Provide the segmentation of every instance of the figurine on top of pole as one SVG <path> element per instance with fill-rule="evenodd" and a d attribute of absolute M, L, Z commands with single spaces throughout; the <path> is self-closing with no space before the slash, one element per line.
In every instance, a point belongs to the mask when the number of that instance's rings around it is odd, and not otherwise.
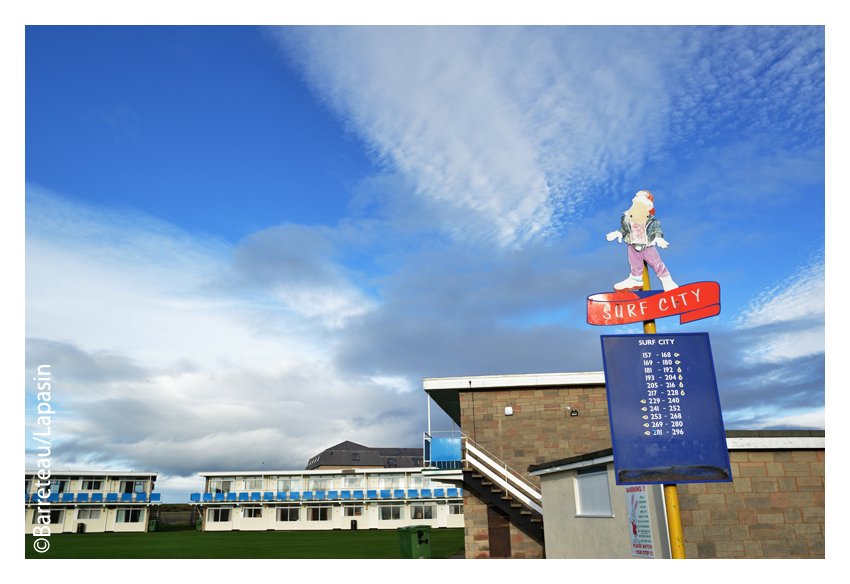
<path fill-rule="evenodd" d="M 644 262 L 652 268 L 661 282 L 665 292 L 678 288 L 661 259 L 656 247 L 667 248 L 668 242 L 664 239 L 659 220 L 655 218 L 654 197 L 649 191 L 643 190 L 634 195 L 631 208 L 623 213 L 621 220 L 621 228 L 606 235 L 608 242 L 617 239 L 620 244 L 625 240 L 628 247 L 628 258 L 631 270 L 628 278 L 614 285 L 615 292 L 625 292 L 640 290 L 643 286 L 643 274 Z"/>

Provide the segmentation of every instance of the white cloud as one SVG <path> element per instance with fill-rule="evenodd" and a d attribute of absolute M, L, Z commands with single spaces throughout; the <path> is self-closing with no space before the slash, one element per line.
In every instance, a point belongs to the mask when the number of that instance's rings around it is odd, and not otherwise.
<path fill-rule="evenodd" d="M 27 200 L 27 288 L 26 325 L 28 358 L 53 364 L 56 402 L 62 410 L 56 421 L 56 457 L 85 465 L 124 464 L 177 474 L 213 464 L 237 464 L 248 453 L 299 468 L 311 456 L 334 442 L 347 439 L 396 445 L 399 436 L 415 435 L 408 406 L 396 385 L 348 376 L 334 365 L 334 344 L 349 318 L 372 310 L 375 304 L 348 279 L 348 272 L 328 258 L 320 235 L 285 228 L 234 248 L 214 239 L 190 235 L 147 216 L 80 205 L 32 187 Z"/>

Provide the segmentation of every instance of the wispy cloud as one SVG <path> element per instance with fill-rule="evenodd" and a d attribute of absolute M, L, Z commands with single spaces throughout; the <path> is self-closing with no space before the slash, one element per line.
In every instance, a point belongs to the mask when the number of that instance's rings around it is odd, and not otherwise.
<path fill-rule="evenodd" d="M 742 136 L 769 135 L 771 144 L 791 148 L 818 146 L 823 126 L 823 28 L 690 28 L 566 27 L 506 28 L 442 27 L 305 27 L 278 31 L 278 38 L 321 98 L 371 150 L 386 173 L 398 173 L 415 186 L 412 192 L 405 189 L 398 196 L 417 197 L 456 240 L 484 240 L 511 247 L 558 232 L 581 216 L 586 205 L 623 188 L 623 175 L 636 172 L 648 161 L 662 159 L 671 149 L 692 151 L 734 131 Z"/>

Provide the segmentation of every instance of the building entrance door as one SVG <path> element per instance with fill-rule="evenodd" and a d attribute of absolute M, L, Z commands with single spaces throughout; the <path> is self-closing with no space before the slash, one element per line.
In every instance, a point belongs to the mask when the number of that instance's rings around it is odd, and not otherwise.
<path fill-rule="evenodd" d="M 488 520 L 489 556 L 492 558 L 511 558 L 510 525 L 507 516 L 500 510 L 494 507 L 488 505 Z"/>

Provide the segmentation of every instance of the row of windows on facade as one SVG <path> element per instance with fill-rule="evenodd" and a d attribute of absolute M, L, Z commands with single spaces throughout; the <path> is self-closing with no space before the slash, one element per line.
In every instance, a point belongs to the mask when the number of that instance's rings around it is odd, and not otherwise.
<path fill-rule="evenodd" d="M 286 477 L 270 478 L 268 488 L 276 488 L 278 492 L 301 491 L 328 491 L 334 489 L 334 479 L 341 479 L 342 488 L 347 489 L 365 488 L 367 476 L 361 475 L 330 475 L 310 477 Z M 452 485 L 417 475 L 407 477 L 403 474 L 389 474 L 384 473 L 368 475 L 378 478 L 378 489 L 403 489 L 407 488 L 416 489 L 438 487 L 451 487 Z M 235 488 L 236 478 L 222 478 L 210 479 L 209 493 L 226 493 L 233 492 Z M 247 477 L 243 478 L 244 490 L 262 490 L 266 489 L 264 477 Z M 301 488 L 306 485 L 306 489 Z"/>
<path fill-rule="evenodd" d="M 121 481 L 119 487 L 119 493 L 145 493 L 146 489 L 147 481 L 141 480 L 129 480 L 125 481 Z M 103 490 L 105 481 L 104 479 L 88 479 L 80 481 L 79 491 L 99 491 Z M 50 481 L 50 489 L 51 493 L 64 493 L 70 491 L 70 480 L 66 479 L 58 479 Z M 32 480 L 25 480 L 25 492 L 29 493 L 32 486 Z"/>
<path fill-rule="evenodd" d="M 116 513 L 116 523 L 138 523 L 142 521 L 144 509 L 119 509 Z M 32 524 L 47 523 L 46 519 L 49 514 L 50 519 L 49 524 L 55 524 L 61 523 L 65 515 L 65 510 L 52 510 L 48 513 L 41 513 L 36 510 L 32 514 Z M 76 510 L 76 520 L 99 520 L 101 517 L 102 509 L 95 509 L 86 508 Z"/>
<path fill-rule="evenodd" d="M 327 521 L 331 519 L 333 506 L 314 506 L 305 508 L 304 517 L 306 521 Z M 378 508 L 378 520 L 403 520 L 405 515 L 405 507 L 401 505 L 383 505 Z M 410 518 L 414 520 L 421 519 L 435 519 L 437 514 L 435 505 L 411 504 L 410 509 Z M 285 522 L 300 521 L 302 508 L 294 506 L 290 507 L 280 507 L 270 510 L 276 513 L 276 521 Z M 207 518 L 209 522 L 231 522 L 232 507 L 209 508 Z M 241 507 L 242 518 L 263 518 L 263 507 Z M 346 506 L 342 508 L 344 517 L 363 517 L 364 510 L 363 506 Z M 449 515 L 461 515 L 463 511 L 463 504 L 449 504 L 448 509 Z"/>

